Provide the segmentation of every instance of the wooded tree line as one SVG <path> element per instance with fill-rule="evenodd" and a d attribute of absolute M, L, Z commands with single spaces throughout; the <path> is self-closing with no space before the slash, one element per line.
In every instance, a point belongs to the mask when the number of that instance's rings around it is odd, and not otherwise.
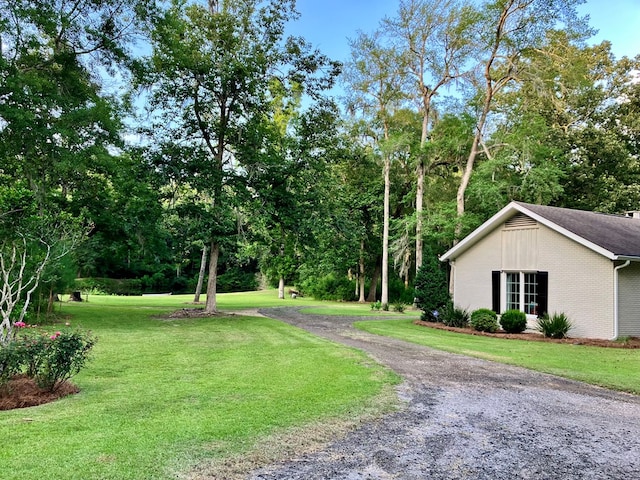
<path fill-rule="evenodd" d="M 589 46 L 592 29 L 575 11 L 581 0 L 401 0 L 394 16 L 382 19 L 374 32 L 353 32 L 350 58 L 343 64 L 328 58 L 303 38 L 287 36 L 286 26 L 297 19 L 294 0 L 176 0 L 164 2 L 149 0 L 0 0 L 0 247 L 3 282 L 3 320 L 15 315 L 32 286 L 53 294 L 76 277 L 136 278 L 139 289 L 207 292 L 207 311 L 215 312 L 218 285 L 233 289 L 251 282 L 258 269 L 284 293 L 285 282 L 318 296 L 388 302 L 412 299 L 412 281 L 425 256 L 439 254 L 511 200 L 610 212 L 639 209 L 640 57 L 615 59 L 608 42 Z M 335 84 L 343 94 L 331 96 Z"/>

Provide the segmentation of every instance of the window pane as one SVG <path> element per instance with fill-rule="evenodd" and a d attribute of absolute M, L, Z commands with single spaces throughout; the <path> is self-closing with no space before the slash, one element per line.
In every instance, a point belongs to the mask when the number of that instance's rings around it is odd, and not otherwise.
<path fill-rule="evenodd" d="M 520 309 L 520 277 L 519 273 L 507 273 L 506 280 L 506 293 L 507 297 L 506 308 L 509 309 Z"/>
<path fill-rule="evenodd" d="M 536 315 L 538 314 L 537 307 L 538 307 L 537 298 L 538 287 L 537 280 L 537 274 L 533 273 L 525 273 L 524 276 L 524 312 L 527 314 Z"/>

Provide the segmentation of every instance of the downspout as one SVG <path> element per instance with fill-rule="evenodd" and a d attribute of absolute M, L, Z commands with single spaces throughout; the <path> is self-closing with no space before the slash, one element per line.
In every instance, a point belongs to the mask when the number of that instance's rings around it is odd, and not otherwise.
<path fill-rule="evenodd" d="M 628 260 L 623 264 L 619 265 L 614 268 L 615 275 L 614 276 L 614 335 L 611 340 L 615 340 L 618 338 L 619 330 L 619 270 L 629 266 L 632 261 Z"/>

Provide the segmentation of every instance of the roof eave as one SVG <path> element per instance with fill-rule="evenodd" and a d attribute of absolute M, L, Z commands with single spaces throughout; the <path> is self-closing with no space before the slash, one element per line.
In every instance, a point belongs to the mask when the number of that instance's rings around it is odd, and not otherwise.
<path fill-rule="evenodd" d="M 524 206 L 516 202 L 511 202 L 460 242 L 440 257 L 441 261 L 453 260 L 470 248 L 478 241 L 484 237 L 498 226 L 503 223 L 515 213 L 518 212 L 522 213 L 551 229 L 597 253 L 611 260 L 619 259 L 619 256 L 608 250 L 562 227 L 542 216 L 535 213 Z M 632 257 L 639 261 L 640 257 Z"/>

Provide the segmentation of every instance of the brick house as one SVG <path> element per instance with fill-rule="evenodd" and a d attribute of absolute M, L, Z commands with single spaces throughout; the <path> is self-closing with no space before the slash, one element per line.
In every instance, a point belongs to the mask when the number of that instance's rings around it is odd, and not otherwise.
<path fill-rule="evenodd" d="M 637 215 L 624 216 L 512 202 L 497 213 L 440 258 L 450 263 L 452 296 L 455 305 L 466 309 L 491 308 L 498 313 L 515 307 L 527 314 L 530 327 L 534 327 L 537 317 L 545 312 L 566 314 L 574 325 L 569 335 L 573 337 L 612 339 L 625 336 L 640 336 L 640 219 Z"/>

